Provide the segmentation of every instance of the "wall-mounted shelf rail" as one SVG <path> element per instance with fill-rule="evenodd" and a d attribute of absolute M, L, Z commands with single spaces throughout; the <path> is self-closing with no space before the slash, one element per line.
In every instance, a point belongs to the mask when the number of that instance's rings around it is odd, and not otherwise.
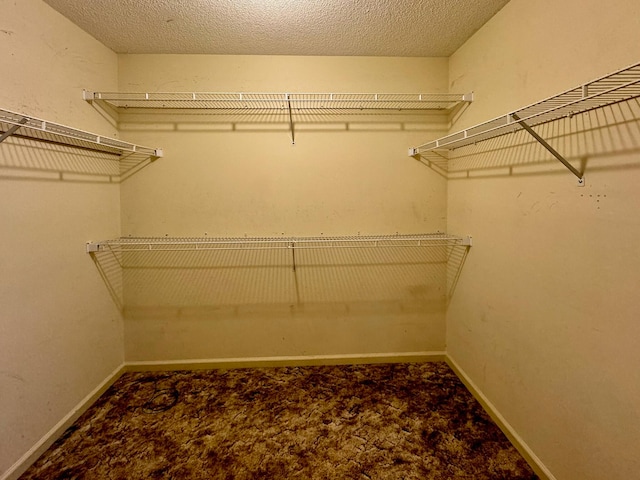
<path fill-rule="evenodd" d="M 110 250 L 117 250 L 123 252 L 148 252 L 226 250 L 302 249 L 351 248 L 378 248 L 464 246 L 472 246 L 472 240 L 470 236 L 463 237 L 442 233 L 430 233 L 428 234 L 399 235 L 318 237 L 256 237 L 234 238 L 209 238 L 205 237 L 191 238 L 183 237 L 179 238 L 171 237 L 127 237 L 97 242 L 90 242 L 86 244 L 86 253 L 92 253 Z"/>
<path fill-rule="evenodd" d="M 425 234 L 298 237 L 253 237 L 231 238 L 187 237 L 126 237 L 86 243 L 86 251 L 97 267 L 119 309 L 155 306 L 163 308 L 226 306 L 266 304 L 287 306 L 324 303 L 359 304 L 363 302 L 391 302 L 395 305 L 421 309 L 434 304 L 444 306 L 443 302 L 453 294 L 463 264 L 472 244 L 472 239 L 438 232 Z"/>
<path fill-rule="evenodd" d="M 473 94 L 435 93 L 398 94 L 394 93 L 254 93 L 196 92 L 167 92 L 145 93 L 92 92 L 84 90 L 83 97 L 86 101 L 104 104 L 119 113 L 150 112 L 169 111 L 178 113 L 247 112 L 258 114 L 280 114 L 288 119 L 292 143 L 295 143 L 295 131 L 296 115 L 313 114 L 328 114 L 335 115 L 356 113 L 396 113 L 400 112 L 427 113 L 448 119 L 464 105 L 473 101 Z"/>
<path fill-rule="evenodd" d="M 118 110 L 137 108 L 160 109 L 172 109 L 235 110 L 239 109 L 260 110 L 281 110 L 286 111 L 290 108 L 295 111 L 304 110 L 330 110 L 334 111 L 347 110 L 453 110 L 456 106 L 472 101 L 473 94 L 437 93 L 407 94 L 377 93 L 245 93 L 179 92 L 136 93 L 96 92 L 84 91 L 84 99 L 90 101 L 99 100 Z"/>
<path fill-rule="evenodd" d="M 580 179 L 582 179 L 582 173 L 578 171 L 530 128 L 535 126 L 617 103 L 640 97 L 640 63 L 638 63 L 576 87 L 554 96 L 483 123 L 430 142 L 409 149 L 409 157 L 441 150 L 451 150 L 473 144 L 523 129 L 527 131 Z M 446 157 L 446 152 L 438 152 Z"/>
<path fill-rule="evenodd" d="M 137 156 L 156 158 L 162 157 L 162 150 L 133 144 L 109 137 L 99 135 L 11 111 L 0 109 L 0 142 L 11 136 L 82 149 L 107 153 L 117 155 L 122 157 Z"/>

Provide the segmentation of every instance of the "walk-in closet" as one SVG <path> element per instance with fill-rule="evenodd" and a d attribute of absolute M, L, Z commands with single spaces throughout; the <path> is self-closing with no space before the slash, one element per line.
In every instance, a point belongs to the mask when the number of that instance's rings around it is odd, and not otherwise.
<path fill-rule="evenodd" d="M 637 321 L 640 260 L 631 237 L 640 230 L 640 4 L 634 1 L 550 0 L 326 2 L 265 0 L 156 2 L 52 0 L 0 1 L 0 478 L 363 478 L 600 480 L 637 478 L 640 467 L 640 325 Z"/>

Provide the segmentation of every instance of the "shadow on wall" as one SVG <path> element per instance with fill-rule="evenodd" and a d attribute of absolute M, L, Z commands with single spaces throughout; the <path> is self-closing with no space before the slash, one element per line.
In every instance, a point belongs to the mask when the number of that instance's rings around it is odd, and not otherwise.
<path fill-rule="evenodd" d="M 359 109 L 355 108 L 343 109 L 333 108 L 313 109 L 292 109 L 291 113 L 287 108 L 254 109 L 212 108 L 193 109 L 129 108 L 116 112 L 97 101 L 93 101 L 94 108 L 102 112 L 109 112 L 121 131 L 166 133 L 171 132 L 273 132 L 288 133 L 295 141 L 298 133 L 311 132 L 387 132 L 418 131 L 442 133 L 448 129 L 454 116 L 459 114 L 463 107 L 452 110 L 386 109 Z"/>
<path fill-rule="evenodd" d="M 185 310 L 206 312 L 217 309 L 267 309 L 287 311 L 299 309 L 340 310 L 352 313 L 377 309 L 431 313 L 444 310 L 453 293 L 469 248 L 461 246 L 371 248 L 195 250 L 183 251 L 122 251 L 115 247 L 92 253 L 92 257 L 114 301 L 125 315 L 136 315 L 147 310 L 157 313 L 164 311 L 173 315 Z"/>
<path fill-rule="evenodd" d="M 59 144 L 52 142 L 29 139 L 15 134 L 0 143 L 0 179 L 92 183 L 121 183 L 154 161 L 146 155 L 133 153 L 128 155 L 119 155 L 91 150 L 86 148 Z"/>
<path fill-rule="evenodd" d="M 123 131 L 164 133 L 173 132 L 268 132 L 287 133 L 294 142 L 300 132 L 390 132 L 417 131 L 442 133 L 449 127 L 451 116 L 458 113 L 463 109 L 457 109 L 450 113 L 446 110 L 424 111 L 407 109 L 389 110 L 353 109 L 345 111 L 327 109 L 299 112 L 293 111 L 290 117 L 288 110 L 193 109 L 189 110 L 127 109 L 125 113 L 108 112 L 106 108 L 98 108 L 94 101 L 97 111 Z M 147 155 L 134 153 L 121 155 L 97 151 L 79 145 L 61 144 L 47 138 L 36 139 L 20 135 L 19 130 L 0 143 L 0 179 L 78 182 L 89 183 L 120 183 L 155 161 Z M 0 135 L 11 126 L 3 123 L 0 127 Z"/>
<path fill-rule="evenodd" d="M 583 174 L 595 171 L 640 168 L 640 162 L 618 157 L 640 151 L 640 99 L 636 98 L 533 127 L 535 131 Z M 555 174 L 572 176 L 572 174 L 526 131 L 520 129 L 515 132 L 460 148 L 450 152 L 436 151 L 423 154 L 419 159 L 422 163 L 453 180 L 471 178 Z"/>

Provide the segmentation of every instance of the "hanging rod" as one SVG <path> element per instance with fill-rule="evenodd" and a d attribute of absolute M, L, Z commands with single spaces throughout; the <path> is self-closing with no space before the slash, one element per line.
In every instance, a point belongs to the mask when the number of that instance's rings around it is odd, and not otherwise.
<path fill-rule="evenodd" d="M 569 162 L 539 137 L 531 128 L 535 126 L 576 115 L 617 103 L 640 97 L 640 62 L 579 86 L 502 116 L 441 138 L 409 149 L 409 156 L 418 156 L 425 153 L 443 150 L 452 150 L 524 129 L 535 138 L 580 179 L 582 179 L 582 173 L 568 166 Z"/>
<path fill-rule="evenodd" d="M 161 149 L 156 149 L 137 145 L 109 137 L 95 134 L 52 122 L 47 121 L 12 111 L 0 109 L 0 143 L 10 136 L 25 138 L 38 141 L 103 152 L 121 156 L 140 155 L 157 158 L 162 157 L 163 153 Z"/>
<path fill-rule="evenodd" d="M 472 240 L 470 236 L 463 237 L 442 233 L 431 233 L 429 234 L 362 236 L 308 237 L 254 237 L 238 238 L 176 237 L 124 237 L 117 239 L 95 242 L 87 242 L 86 247 L 86 253 L 92 253 L 116 249 L 123 252 L 190 251 L 223 250 L 254 250 L 299 249 L 352 248 L 377 248 L 459 246 L 472 246 Z"/>
<path fill-rule="evenodd" d="M 234 110 L 238 109 L 261 110 L 286 110 L 290 108 L 294 110 L 395 110 L 442 110 L 449 111 L 462 104 L 472 102 L 474 94 L 440 93 L 423 93 L 409 94 L 387 93 L 279 93 L 203 92 L 163 92 L 149 93 L 127 92 L 94 92 L 85 90 L 82 97 L 87 101 L 102 101 L 119 110 L 134 108 L 161 109 L 219 109 Z"/>

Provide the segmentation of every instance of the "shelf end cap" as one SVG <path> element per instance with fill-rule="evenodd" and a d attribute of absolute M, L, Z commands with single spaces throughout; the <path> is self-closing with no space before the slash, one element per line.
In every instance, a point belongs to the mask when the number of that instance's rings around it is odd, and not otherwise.
<path fill-rule="evenodd" d="M 86 253 L 92 253 L 99 252 L 101 247 L 100 243 L 96 242 L 92 242 L 88 241 L 90 242 L 86 242 Z"/>

